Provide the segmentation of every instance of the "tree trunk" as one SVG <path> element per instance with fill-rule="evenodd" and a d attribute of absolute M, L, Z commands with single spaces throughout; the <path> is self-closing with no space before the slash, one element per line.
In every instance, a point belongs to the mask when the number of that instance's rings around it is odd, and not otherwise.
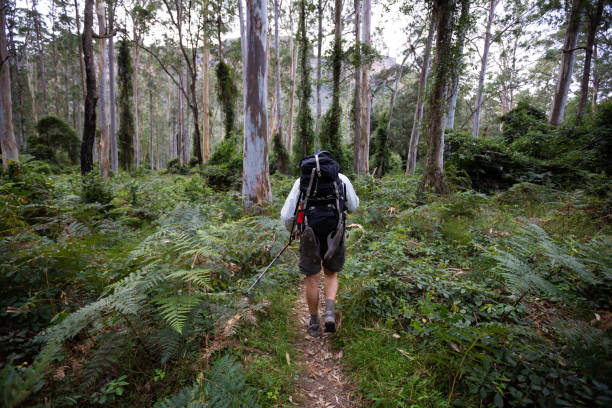
<path fill-rule="evenodd" d="M 16 86 L 17 103 L 19 114 L 19 136 L 16 135 L 17 147 L 25 151 L 27 148 L 27 142 L 25 124 L 25 108 L 23 104 L 23 84 L 21 80 L 21 76 L 22 68 L 18 56 L 14 39 L 14 34 L 9 25 L 8 39 L 4 33 L 6 41 L 10 44 L 10 48 L 14 58 L 15 74 L 12 78 L 9 74 L 9 81 L 13 82 L 13 77 Z M 7 44 L 6 48 L 8 56 L 8 53 L 9 46 Z M 0 61 L 5 61 L 3 57 Z M 3 25 L 1 29 L 5 29 Z M 2 10 L 5 10 L 4 6 Z"/>
<path fill-rule="evenodd" d="M 590 77 L 593 48 L 598 27 L 601 21 L 603 10 L 603 0 L 598 0 L 594 16 L 591 16 L 587 39 L 583 72 L 581 84 L 579 104 L 577 110 L 577 116 L 580 117 L 582 116 L 587 103 Z"/>
<path fill-rule="evenodd" d="M 275 74 L 276 102 L 276 120 L 278 132 L 281 141 L 282 139 L 282 117 L 281 110 L 282 106 L 281 91 L 281 79 L 280 72 L 281 74 L 280 63 L 280 53 L 279 30 L 279 11 L 278 0 L 274 0 L 274 8 L 275 30 L 275 59 L 276 57 L 275 66 L 276 70 Z M 319 47 L 319 56 L 320 54 L 320 45 Z"/>
<path fill-rule="evenodd" d="M 323 32 L 322 27 L 323 13 L 323 9 L 322 0 L 318 0 L 317 9 L 318 13 L 317 17 L 318 21 L 317 51 L 317 62 L 316 93 L 316 112 L 315 133 L 318 137 L 320 131 L 321 111 L 321 62 L 322 44 Z M 275 0 L 275 2 L 279 0 Z"/>
<path fill-rule="evenodd" d="M 91 171 L 93 167 L 92 158 L 92 149 L 95 141 L 96 121 L 96 114 L 95 110 L 98 97 L 96 90 L 96 82 L 95 69 L 93 57 L 93 47 L 92 43 L 93 31 L 93 6 L 94 0 L 85 0 L 83 40 L 83 48 L 86 77 L 86 95 L 84 107 L 85 117 L 83 131 L 83 138 L 81 146 L 81 172 L 85 174 Z"/>
<path fill-rule="evenodd" d="M 153 126 L 154 122 L 153 117 L 153 94 L 152 89 L 153 88 L 149 87 L 149 115 L 150 121 L 149 125 L 150 135 L 149 139 L 150 165 L 150 170 L 154 170 L 154 157 L 153 138 Z"/>
<path fill-rule="evenodd" d="M 424 172 L 419 188 L 419 192 L 430 187 L 437 193 L 448 193 L 449 189 L 445 181 L 443 171 L 443 158 L 442 153 L 444 148 L 443 141 L 444 126 L 446 122 L 445 111 L 446 92 L 451 74 L 451 68 L 454 64 L 451 41 L 454 0 L 437 0 L 434 4 L 434 13 L 437 23 L 435 60 L 434 61 L 435 73 L 432 91 L 429 96 L 429 105 L 428 123 L 426 129 L 426 134 L 428 138 L 428 149 Z"/>
<path fill-rule="evenodd" d="M 246 106 L 247 100 L 246 89 L 246 64 L 247 44 L 246 31 L 244 19 L 245 18 L 242 5 L 242 0 L 238 0 L 239 22 L 240 31 L 241 47 L 242 76 L 243 102 L 243 111 L 246 116 Z M 243 134 L 246 134 L 246 121 L 243 121 Z"/>
<path fill-rule="evenodd" d="M 355 18 L 354 22 L 355 32 L 355 38 L 356 48 L 354 81 L 355 80 L 353 108 L 354 140 L 354 172 L 358 174 L 363 174 L 367 172 L 366 163 L 364 159 L 363 154 L 365 147 L 362 145 L 363 141 L 361 134 L 361 67 L 362 61 L 360 42 L 361 41 L 360 34 L 360 18 L 361 14 L 360 7 L 360 0 L 354 0 L 354 10 Z"/>
<path fill-rule="evenodd" d="M 40 20 L 40 16 L 36 9 L 36 1 L 34 1 L 32 5 L 32 9 L 34 13 L 35 17 L 34 26 L 37 39 L 37 47 L 39 62 L 39 67 L 41 80 L 41 84 L 43 100 L 43 107 L 45 115 L 49 114 L 48 113 L 47 97 L 46 78 L 44 59 L 41 28 Z"/>
<path fill-rule="evenodd" d="M 291 9 L 289 14 L 290 22 L 289 51 L 291 56 L 290 77 L 290 85 L 289 116 L 287 136 L 287 141 L 286 145 L 289 152 L 292 152 L 293 136 L 293 114 L 294 110 L 295 90 L 295 82 L 297 59 L 297 53 L 294 46 L 294 42 L 293 21 Z"/>
<path fill-rule="evenodd" d="M 202 75 L 202 91 L 203 95 L 202 106 L 202 151 L 203 161 L 207 161 L 210 156 L 210 105 L 209 82 L 209 61 L 210 57 L 209 50 L 209 41 L 208 36 L 205 32 L 203 35 L 203 52 Z M 203 20 L 207 26 L 208 10 L 208 0 L 205 0 L 203 8 L 204 12 Z"/>
<path fill-rule="evenodd" d="M 86 94 L 86 79 L 84 63 L 83 58 L 83 45 L 80 40 L 78 43 L 79 58 L 79 62 L 81 77 L 81 86 L 83 101 L 85 100 Z M 75 17 L 77 33 L 77 37 L 81 37 L 80 28 L 80 20 L 78 4 L 78 0 L 74 0 L 75 12 Z"/>
<path fill-rule="evenodd" d="M 140 131 L 139 108 L 139 47 L 137 46 L 134 51 L 133 85 L 134 116 L 134 120 L 135 132 L 134 138 L 135 164 L 137 170 L 140 166 L 141 157 L 140 146 Z"/>
<path fill-rule="evenodd" d="M 265 203 L 271 201 L 271 190 L 268 165 L 267 122 L 267 54 L 266 46 L 267 16 L 266 0 L 247 0 L 247 14 L 246 29 L 248 42 L 246 58 L 246 68 L 248 80 L 244 91 L 246 95 L 243 174 L 242 192 L 245 208 L 249 208 L 256 204 Z"/>
<path fill-rule="evenodd" d="M 461 13 L 459 19 L 459 25 L 458 29 L 455 50 L 456 48 L 457 62 L 453 71 L 452 85 L 449 105 L 447 122 L 446 127 L 452 129 L 454 128 L 456 108 L 459 86 L 459 79 L 462 67 L 464 43 L 466 34 L 469 24 L 469 17 L 470 0 L 461 0 Z"/>
<path fill-rule="evenodd" d="M 108 77 L 107 72 L 108 67 L 106 49 L 106 38 L 99 38 L 99 75 L 100 79 L 99 86 L 99 107 L 100 123 L 99 162 L 100 173 L 105 180 L 110 177 L 110 163 L 109 159 L 110 147 L 110 143 L 109 126 L 107 112 L 108 100 L 106 86 Z M 105 21 L 105 9 L 103 0 L 96 0 L 96 8 L 99 30 L 101 35 L 105 35 L 107 31 Z"/>
<path fill-rule="evenodd" d="M 473 119 L 472 134 L 474 137 L 478 137 L 480 122 L 480 117 L 484 86 L 486 71 L 487 70 L 488 56 L 491 40 L 491 30 L 493 21 L 495 14 L 495 9 L 499 0 L 489 0 L 489 11 L 482 56 L 476 99 L 475 110 Z"/>
<path fill-rule="evenodd" d="M 108 104 L 110 108 L 110 125 L 109 129 L 110 143 L 110 150 L 111 166 L 113 173 L 118 173 L 118 157 L 117 138 L 116 115 L 115 81 L 115 69 L 114 46 L 114 39 L 112 34 L 108 40 L 108 60 L 109 82 L 109 99 Z M 112 33 L 114 29 L 114 13 L 111 5 L 109 8 L 109 19 L 108 32 Z"/>
<path fill-rule="evenodd" d="M 3 167 L 6 171 L 10 160 L 19 161 L 18 148 L 13 128 L 10 71 L 10 62 L 7 47 L 7 40 L 5 28 L 6 24 L 5 11 L 8 7 L 7 0 L 0 1 L 0 145 L 2 152 L 2 157 Z"/>
<path fill-rule="evenodd" d="M 597 43 L 595 40 L 593 48 L 593 80 L 592 78 L 593 86 L 591 106 L 591 110 L 594 111 L 597 105 L 598 93 L 599 89 L 600 81 L 596 64 L 598 57 L 597 51 L 598 51 Z"/>
<path fill-rule="evenodd" d="M 177 91 L 178 95 L 178 126 L 177 149 L 177 154 L 179 158 L 179 163 L 183 166 L 185 163 L 184 156 L 183 152 L 184 152 L 183 146 L 184 142 L 184 109 L 183 94 L 181 90 L 184 86 L 183 80 L 182 69 L 179 73 L 179 86 Z"/>
<path fill-rule="evenodd" d="M 34 69 L 31 62 L 26 62 L 26 70 L 27 82 L 28 90 L 30 95 L 32 106 L 32 111 L 34 123 L 38 123 L 38 107 L 35 90 L 34 89 L 35 86 Z"/>
<path fill-rule="evenodd" d="M 549 122 L 555 126 L 559 124 L 563 121 L 563 117 L 573 73 L 576 46 L 580 28 L 580 24 L 583 10 L 584 0 L 573 0 L 570 13 L 561 60 L 559 75 L 552 105 Z"/>
<path fill-rule="evenodd" d="M 361 98 L 361 135 L 363 150 L 362 155 L 365 162 L 365 172 L 369 173 L 369 159 L 370 129 L 371 102 L 370 93 L 370 68 L 368 62 L 362 65 Z M 371 0 L 363 0 L 363 21 L 362 42 L 367 48 L 361 52 L 368 50 L 371 45 Z"/>
<path fill-rule="evenodd" d="M 429 70 L 429 63 L 434 34 L 437 22 L 437 17 L 433 10 L 431 17 L 431 21 L 425 46 L 417 94 L 417 102 L 416 102 L 412 129 L 409 144 L 409 148 L 407 160 L 406 174 L 414 173 L 416 166 L 419 139 L 420 137 L 420 130 L 424 109 L 424 98 Z"/>

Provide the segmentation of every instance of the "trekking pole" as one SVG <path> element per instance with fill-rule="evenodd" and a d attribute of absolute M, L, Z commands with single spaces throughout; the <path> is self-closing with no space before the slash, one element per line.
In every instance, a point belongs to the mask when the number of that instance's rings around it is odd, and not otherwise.
<path fill-rule="evenodd" d="M 263 276 L 271 267 L 275 262 L 289 246 L 293 240 L 293 235 L 296 223 L 295 216 L 290 234 L 289 241 L 285 245 L 266 268 L 259 274 L 254 282 L 250 286 L 243 294 L 243 298 L 248 298 L 249 292 L 256 286 Z"/>

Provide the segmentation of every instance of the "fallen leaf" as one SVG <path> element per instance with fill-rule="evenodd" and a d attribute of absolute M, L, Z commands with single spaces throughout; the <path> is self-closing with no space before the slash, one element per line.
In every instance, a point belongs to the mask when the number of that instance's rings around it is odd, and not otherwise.
<path fill-rule="evenodd" d="M 285 355 L 287 363 L 287 365 L 290 365 L 291 364 L 290 357 L 287 351 L 285 354 Z"/>
<path fill-rule="evenodd" d="M 392 337 L 396 339 L 399 339 L 401 336 L 399 334 L 395 333 L 391 335 L 393 336 Z"/>

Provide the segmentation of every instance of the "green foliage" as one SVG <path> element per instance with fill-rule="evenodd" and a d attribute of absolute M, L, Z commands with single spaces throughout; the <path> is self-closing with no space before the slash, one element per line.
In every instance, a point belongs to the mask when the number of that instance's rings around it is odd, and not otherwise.
<path fill-rule="evenodd" d="M 103 180 L 98 171 L 92 171 L 82 176 L 82 181 L 81 200 L 85 203 L 99 203 L 103 205 L 108 205 L 112 199 L 112 193 L 107 182 Z"/>
<path fill-rule="evenodd" d="M 220 61 L 217 65 L 216 69 L 217 81 L 217 97 L 220 102 L 224 120 L 225 141 L 232 138 L 234 134 L 235 110 L 235 106 L 238 90 L 235 84 L 234 73 L 231 67 L 223 61 Z"/>
<path fill-rule="evenodd" d="M 297 171 L 301 159 L 306 156 L 313 153 L 314 145 L 314 138 L 313 119 L 309 101 L 312 93 L 311 85 L 309 51 L 309 44 L 306 26 L 307 8 L 305 0 L 300 0 L 300 10 L 297 37 L 299 48 L 299 58 L 300 79 L 298 87 L 298 93 L 299 109 L 296 121 L 296 126 L 295 139 L 293 143 L 293 149 L 292 168 Z"/>
<path fill-rule="evenodd" d="M 289 155 L 285 146 L 284 145 L 278 132 L 275 132 L 273 137 L 272 144 L 272 153 L 270 156 L 270 173 L 273 174 L 277 171 L 282 174 L 288 174 L 289 170 Z"/>
<path fill-rule="evenodd" d="M 118 69 L 117 74 L 117 78 L 119 86 L 119 130 L 117 134 L 118 139 L 119 161 L 121 167 L 127 171 L 131 170 L 133 159 L 133 143 L 132 139 L 135 132 L 134 123 L 134 118 L 132 110 L 131 99 L 133 92 L 133 71 L 132 62 L 130 54 L 130 46 L 128 40 L 120 40 L 118 46 L 117 63 Z"/>
<path fill-rule="evenodd" d="M 76 132 L 65 120 L 53 115 L 45 115 L 39 119 L 35 126 L 38 135 L 30 137 L 28 141 L 29 146 L 27 151 L 37 159 L 47 161 L 55 165 L 66 164 L 75 164 L 78 162 L 80 150 L 80 141 Z"/>
<path fill-rule="evenodd" d="M 501 117 L 501 121 L 503 124 L 503 131 L 502 135 L 506 143 L 510 145 L 518 139 L 525 137 L 528 133 L 532 132 L 538 134 L 548 133 L 552 130 L 551 126 L 547 123 L 546 115 L 534 107 L 523 101 L 519 101 L 516 107 Z"/>
<path fill-rule="evenodd" d="M 242 175 L 243 157 L 238 151 L 235 141 L 230 139 L 226 139 L 217 145 L 216 149 L 202 169 L 202 175 L 207 185 L 212 188 L 224 191 L 232 189 L 239 190 L 242 182 Z"/>
<path fill-rule="evenodd" d="M 254 398 L 254 390 L 247 385 L 242 367 L 232 358 L 226 355 L 218 360 L 213 364 L 209 373 L 201 373 L 197 381 L 193 386 L 185 387 L 174 396 L 165 398 L 154 405 L 155 408 L 194 407 L 228 408 L 239 407 L 259 407 Z"/>
<path fill-rule="evenodd" d="M 166 169 L 169 174 L 179 174 L 183 175 L 188 174 L 189 170 L 185 167 L 180 164 L 180 162 L 179 158 L 175 158 L 168 161 Z"/>
<path fill-rule="evenodd" d="M 342 111 L 340 104 L 340 80 L 342 61 L 343 57 L 342 50 L 342 43 L 341 42 L 335 42 L 332 50 L 331 61 L 333 73 L 332 103 L 329 110 L 322 116 L 320 131 L 318 136 L 323 150 L 329 151 L 338 163 L 341 171 L 346 171 L 348 167 L 346 158 L 345 158 L 341 143 L 340 127 Z"/>
<path fill-rule="evenodd" d="M 386 127 L 388 117 L 387 113 L 383 113 L 378 121 L 374 136 L 374 151 L 376 175 L 381 176 L 388 173 L 388 166 L 390 163 L 390 150 L 387 142 L 388 138 Z"/>

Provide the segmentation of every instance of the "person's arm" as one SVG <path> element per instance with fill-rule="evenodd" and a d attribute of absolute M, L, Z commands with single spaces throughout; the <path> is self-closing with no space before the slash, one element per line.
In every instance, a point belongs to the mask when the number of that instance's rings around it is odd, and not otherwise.
<path fill-rule="evenodd" d="M 290 193 L 287 198 L 282 208 L 280 217 L 284 224 L 287 230 L 290 231 L 293 223 L 294 211 L 299 197 L 299 193 L 300 179 L 298 178 L 295 182 Z"/>
<path fill-rule="evenodd" d="M 359 200 L 349 179 L 343 174 L 339 174 L 340 179 L 344 184 L 346 188 L 346 204 L 349 211 L 355 211 L 359 206 Z"/>

